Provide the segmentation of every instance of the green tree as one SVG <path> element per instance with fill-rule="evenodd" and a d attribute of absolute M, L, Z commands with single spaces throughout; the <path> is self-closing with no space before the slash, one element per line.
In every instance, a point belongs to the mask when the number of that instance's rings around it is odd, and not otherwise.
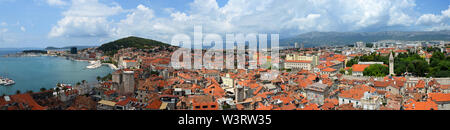
<path fill-rule="evenodd" d="M 426 75 L 429 71 L 429 67 L 428 63 L 424 60 L 420 60 L 416 59 L 418 60 L 414 60 L 409 63 L 407 67 L 408 69 L 408 71 L 412 72 L 414 75 L 424 77 L 422 76 L 426 76 Z"/>
<path fill-rule="evenodd" d="M 43 88 L 40 88 L 41 93 L 42 92 L 46 91 L 46 88 L 42 87 Z"/>
<path fill-rule="evenodd" d="M 348 61 L 347 60 L 346 67 L 351 67 L 355 64 L 358 64 L 358 62 L 356 58 L 355 58 L 353 59 L 352 59 Z"/>
<path fill-rule="evenodd" d="M 365 69 L 364 68 L 363 74 L 366 76 L 374 76 L 381 77 L 385 76 L 389 74 L 389 68 L 387 66 L 379 64 L 374 64 L 372 65 L 371 65 Z"/>
<path fill-rule="evenodd" d="M 345 71 L 342 67 L 339 71 L 340 74 L 345 74 Z"/>
<path fill-rule="evenodd" d="M 436 51 L 436 53 L 435 51 L 430 59 L 430 69 L 429 67 L 430 72 L 428 76 L 437 77 L 450 77 L 450 57 L 446 57 L 443 53 Z"/>
<path fill-rule="evenodd" d="M 394 60 L 394 70 L 397 75 L 400 75 L 406 72 L 412 73 L 413 75 L 422 77 L 427 76 L 430 70 L 430 68 L 427 61 L 418 55 L 419 54 L 412 53 L 408 54 L 399 54 Z"/>
<path fill-rule="evenodd" d="M 21 92 L 22 91 L 18 90 L 17 89 L 16 94 L 20 94 Z"/>
<path fill-rule="evenodd" d="M 430 59 L 430 66 L 432 67 L 436 67 L 440 62 L 441 61 L 446 59 L 445 55 L 443 53 L 436 51 L 438 52 L 433 52 L 432 57 Z"/>

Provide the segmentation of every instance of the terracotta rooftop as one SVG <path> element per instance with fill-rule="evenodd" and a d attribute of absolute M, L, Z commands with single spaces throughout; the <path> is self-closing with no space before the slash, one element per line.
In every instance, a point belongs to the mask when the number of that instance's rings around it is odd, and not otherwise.
<path fill-rule="evenodd" d="M 439 106 L 433 101 L 429 101 L 417 102 L 412 99 L 410 99 L 404 106 L 405 110 L 438 110 L 437 106 Z"/>
<path fill-rule="evenodd" d="M 369 67 L 371 65 L 365 64 L 354 64 L 352 67 L 352 71 L 355 72 L 363 72 L 365 68 Z"/>
<path fill-rule="evenodd" d="M 375 92 L 375 88 L 369 87 L 365 85 L 357 85 L 352 88 L 347 90 L 343 90 L 339 95 L 339 97 L 355 99 L 355 100 L 359 100 L 363 97 L 365 92 Z"/>
<path fill-rule="evenodd" d="M 323 69 L 322 71 L 327 72 L 332 72 L 336 71 L 336 69 L 330 68 L 325 68 L 327 69 Z"/>
<path fill-rule="evenodd" d="M 428 96 L 432 101 L 439 102 L 449 102 L 450 100 L 450 93 L 429 93 Z"/>

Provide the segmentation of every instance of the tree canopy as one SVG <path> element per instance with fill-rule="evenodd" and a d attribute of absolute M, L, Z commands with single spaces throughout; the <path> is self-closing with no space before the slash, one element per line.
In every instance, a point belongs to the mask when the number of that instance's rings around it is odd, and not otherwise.
<path fill-rule="evenodd" d="M 369 67 L 365 68 L 363 72 L 364 76 L 370 76 L 383 77 L 389 74 L 389 68 L 387 66 L 379 64 L 375 64 L 371 65 Z"/>

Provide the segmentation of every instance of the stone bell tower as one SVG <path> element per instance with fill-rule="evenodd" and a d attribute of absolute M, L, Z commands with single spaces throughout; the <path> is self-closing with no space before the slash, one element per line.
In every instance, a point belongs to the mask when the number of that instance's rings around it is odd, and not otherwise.
<path fill-rule="evenodd" d="M 394 72 L 394 58 L 392 53 L 390 53 L 389 60 L 389 75 L 395 75 Z"/>

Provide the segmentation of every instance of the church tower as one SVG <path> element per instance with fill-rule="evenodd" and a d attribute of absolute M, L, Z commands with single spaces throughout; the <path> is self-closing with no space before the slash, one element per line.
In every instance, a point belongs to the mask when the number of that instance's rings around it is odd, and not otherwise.
<path fill-rule="evenodd" d="M 394 72 L 394 58 L 392 53 L 390 53 L 389 60 L 389 75 L 395 75 Z"/>

